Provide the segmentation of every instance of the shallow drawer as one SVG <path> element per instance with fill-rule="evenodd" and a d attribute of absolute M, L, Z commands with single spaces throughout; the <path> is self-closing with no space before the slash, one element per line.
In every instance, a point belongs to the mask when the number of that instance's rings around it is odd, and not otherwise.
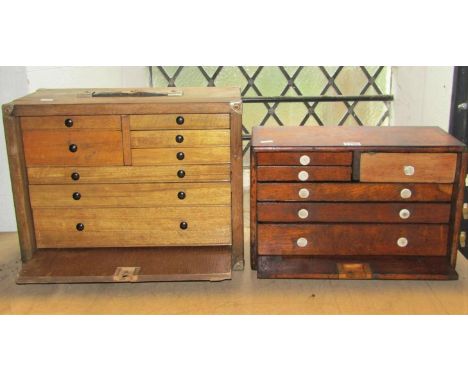
<path fill-rule="evenodd" d="M 329 183 L 257 183 L 257 199 L 260 201 L 403 201 L 407 202 L 416 201 L 450 202 L 452 195 L 452 185 L 448 184 L 414 184 L 404 183 L 400 184 L 394 183 L 385 184 L 381 183 L 366 184 L 362 183 L 343 183 L 339 184 Z"/>
<path fill-rule="evenodd" d="M 424 224 L 299 224 L 258 224 L 258 255 L 410 255 L 433 256 L 445 256 L 447 252 L 448 226 L 444 225 Z"/>
<path fill-rule="evenodd" d="M 28 130 L 23 132 L 23 137 L 25 157 L 27 166 L 43 165 L 86 165 L 91 166 L 114 165 L 123 164 L 122 136 L 120 131 L 74 130 Z"/>
<path fill-rule="evenodd" d="M 198 207 L 96 208 L 83 209 L 79 208 L 70 209 L 64 208 L 41 208 L 33 209 L 34 223 L 38 248 L 85 247 L 96 247 L 174 245 L 202 245 L 231 244 L 231 212 L 229 206 L 207 206 Z"/>
<path fill-rule="evenodd" d="M 161 114 L 157 115 L 130 115 L 130 129 L 133 130 L 169 129 L 195 129 L 199 128 L 208 129 L 229 129 L 230 125 L 230 119 L 229 114 Z"/>
<path fill-rule="evenodd" d="M 142 149 L 132 149 L 132 165 L 169 165 L 202 164 L 211 164 L 230 163 L 230 147 L 206 147 L 204 148 L 185 148 L 181 149 L 177 148 L 164 148 Z"/>
<path fill-rule="evenodd" d="M 167 184 L 156 183 L 146 184 L 108 184 L 92 185 L 88 184 L 64 185 L 30 185 L 30 198 L 32 207 L 114 207 L 175 206 L 206 205 L 230 205 L 231 199 L 230 183 L 223 183 L 187 183 L 177 184 L 173 183 Z"/>
<path fill-rule="evenodd" d="M 166 131 L 162 130 L 160 131 L 131 131 L 131 147 L 134 148 L 171 147 L 176 147 L 180 148 L 191 147 L 218 146 L 230 146 L 230 130 L 182 130 Z"/>
<path fill-rule="evenodd" d="M 31 167 L 27 169 L 29 182 L 31 184 L 70 184 L 93 183 L 127 183 L 182 182 L 225 181 L 230 181 L 230 165 L 183 165 L 178 166 L 120 166 L 98 167 Z"/>
<path fill-rule="evenodd" d="M 440 183 L 453 183 L 456 168 L 457 154 L 443 153 L 432 154 L 420 153 L 362 153 L 360 161 L 360 180 L 363 182 L 417 182 Z"/>
<path fill-rule="evenodd" d="M 21 127 L 23 130 L 40 129 L 69 129 L 73 130 L 80 129 L 100 129 L 121 130 L 121 116 L 108 115 L 110 116 L 55 116 L 33 117 L 21 117 Z"/>
<path fill-rule="evenodd" d="M 257 165 L 292 165 L 303 166 L 312 165 L 310 166 L 319 165 L 351 165 L 352 161 L 352 152 L 257 152 Z"/>
<path fill-rule="evenodd" d="M 347 181 L 351 180 L 351 167 L 339 166 L 261 166 L 257 168 L 257 181 L 296 181 L 300 182 L 311 181 Z"/>
<path fill-rule="evenodd" d="M 257 206 L 257 221 L 262 222 L 341 222 L 410 223 L 448 223 L 450 216 L 450 204 L 436 203 L 259 203 Z"/>

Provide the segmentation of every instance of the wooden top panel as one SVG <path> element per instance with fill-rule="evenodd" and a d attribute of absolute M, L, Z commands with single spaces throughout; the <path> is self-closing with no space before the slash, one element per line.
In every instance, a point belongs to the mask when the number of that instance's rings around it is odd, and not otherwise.
<path fill-rule="evenodd" d="M 270 149 L 290 147 L 329 147 L 349 149 L 358 149 L 365 147 L 450 147 L 454 150 L 461 151 L 465 145 L 461 142 L 438 127 L 418 127 L 414 126 L 382 127 L 343 127 L 318 126 L 314 127 L 254 127 L 251 145 L 256 148 L 266 148 Z"/>

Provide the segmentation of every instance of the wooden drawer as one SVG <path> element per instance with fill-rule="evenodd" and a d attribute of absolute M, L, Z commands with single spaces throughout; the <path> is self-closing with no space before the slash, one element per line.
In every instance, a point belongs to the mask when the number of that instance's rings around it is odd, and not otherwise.
<path fill-rule="evenodd" d="M 367 184 L 351 183 L 278 183 L 257 183 L 257 200 L 262 201 L 394 201 L 409 202 L 416 201 L 420 202 L 424 201 L 431 202 L 450 202 L 452 197 L 452 185 L 448 184 L 430 184 L 390 183 L 386 184 L 382 183 Z"/>
<path fill-rule="evenodd" d="M 439 183 L 452 183 L 455 176 L 457 158 L 457 154 L 446 153 L 362 153 L 360 161 L 360 180 L 363 182 L 416 182 Z"/>
<path fill-rule="evenodd" d="M 82 130 L 27 130 L 23 132 L 24 151 L 27 166 L 48 165 L 86 165 L 91 166 L 114 165 L 123 165 L 122 135 L 120 131 Z M 76 151 L 72 152 L 72 145 L 76 145 Z"/>
<path fill-rule="evenodd" d="M 61 248 L 135 246 L 149 246 L 156 245 L 167 246 L 231 244 L 231 211 L 229 206 L 207 206 L 203 207 L 102 208 L 91 208 L 87 209 L 75 208 L 71 209 L 63 208 L 41 208 L 33 209 L 33 213 L 36 238 L 38 248 Z M 187 223 L 187 229 L 180 228 L 182 221 Z M 76 227 L 79 223 L 83 224 L 83 230 L 79 231 Z"/>
<path fill-rule="evenodd" d="M 257 206 L 257 220 L 260 222 L 335 222 L 339 223 L 343 222 L 378 223 L 448 223 L 450 216 L 450 203 L 414 203 L 259 203 Z"/>
<path fill-rule="evenodd" d="M 206 129 L 230 129 L 230 118 L 229 114 L 160 114 L 156 115 L 130 115 L 130 130 L 175 129 L 197 129 L 201 128 Z"/>
<path fill-rule="evenodd" d="M 131 131 L 131 148 L 137 148 L 172 147 L 182 148 L 189 147 L 220 146 L 230 146 L 230 130 L 225 129 L 223 130 L 181 130 L 167 131 L 163 130 L 159 131 Z"/>
<path fill-rule="evenodd" d="M 309 166 L 320 165 L 340 165 L 349 166 L 352 162 L 352 152 L 324 152 L 294 151 L 292 152 L 257 152 L 257 165 L 288 165 L 304 166 L 311 165 Z"/>
<path fill-rule="evenodd" d="M 257 180 L 260 181 L 272 182 L 277 181 L 296 181 L 300 182 L 311 181 L 351 181 L 351 167 L 339 166 L 260 166 L 257 170 Z"/>
<path fill-rule="evenodd" d="M 204 148 L 186 148 L 182 149 L 174 148 L 133 149 L 132 150 L 132 165 L 178 165 L 182 166 L 186 164 L 211 164 L 230 163 L 230 147 L 206 147 Z"/>
<path fill-rule="evenodd" d="M 121 130 L 121 120 L 120 116 L 113 115 L 105 116 L 95 116 L 54 116 L 32 117 L 21 117 L 21 127 L 23 130 L 44 129 L 69 129 L 73 130 L 80 129 L 96 129 Z"/>
<path fill-rule="evenodd" d="M 31 204 L 33 208 L 40 207 L 117 207 L 174 206 L 209 205 L 230 205 L 231 199 L 231 190 L 229 182 L 222 183 L 184 183 L 180 184 L 172 183 L 167 184 L 155 183 L 145 184 L 104 184 L 92 185 L 88 184 L 64 185 L 33 185 L 29 186 Z"/>
<path fill-rule="evenodd" d="M 447 252 L 448 226 L 431 224 L 288 224 L 258 224 L 258 255 L 265 255 L 367 255 L 372 256 L 376 255 L 439 256 L 445 256 Z"/>
<path fill-rule="evenodd" d="M 98 167 L 31 167 L 27 169 L 29 182 L 31 184 L 71 184 L 94 183 L 146 183 L 169 182 L 194 182 L 217 181 L 230 181 L 230 165 L 184 165 L 182 166 L 120 166 Z M 184 176 L 180 177 L 178 174 L 180 170 L 184 171 Z M 74 180 L 73 177 L 78 177 L 78 180 Z"/>

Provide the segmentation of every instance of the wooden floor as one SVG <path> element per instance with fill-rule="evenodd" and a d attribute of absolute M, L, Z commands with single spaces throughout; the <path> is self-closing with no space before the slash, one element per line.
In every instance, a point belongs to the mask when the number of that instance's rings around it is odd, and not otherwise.
<path fill-rule="evenodd" d="M 457 269 L 460 277 L 459 281 L 350 281 L 328 280 L 256 280 L 256 273 L 251 271 L 248 262 L 249 255 L 247 241 L 245 246 L 247 265 L 243 272 L 234 272 L 232 281 L 214 282 L 171 282 L 124 284 L 85 284 L 15 285 L 15 279 L 20 266 L 18 241 L 16 233 L 0 233 L 0 313 L 5 314 L 468 314 L 468 261 L 460 254 Z M 245 219 L 245 237 L 248 238 L 248 219 Z M 245 215 L 248 216 L 248 206 L 244 204 Z"/>

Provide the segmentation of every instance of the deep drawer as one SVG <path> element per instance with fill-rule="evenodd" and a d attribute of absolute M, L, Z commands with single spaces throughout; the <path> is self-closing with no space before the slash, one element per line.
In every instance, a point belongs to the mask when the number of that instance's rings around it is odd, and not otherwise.
<path fill-rule="evenodd" d="M 182 149 L 174 148 L 133 149 L 132 150 L 132 161 L 133 165 L 174 165 L 197 164 L 213 164 L 230 163 L 230 147 L 206 147 L 204 148 L 186 148 Z"/>
<path fill-rule="evenodd" d="M 110 115 L 108 116 L 54 116 L 32 117 L 21 117 L 21 127 L 23 130 L 42 129 L 69 129 L 73 130 L 80 129 L 96 129 L 121 130 L 121 116 Z"/>
<path fill-rule="evenodd" d="M 391 183 L 387 184 L 381 183 L 361 183 L 340 183 L 338 184 L 330 183 L 257 183 L 257 200 L 262 201 L 408 201 L 406 202 L 417 201 L 450 202 L 452 195 L 452 184 L 419 184 L 401 183 L 403 184 Z"/>
<path fill-rule="evenodd" d="M 207 129 L 230 129 L 230 118 L 229 114 L 160 114 L 158 115 L 130 115 L 130 130 L 137 130 L 168 129 L 196 129 L 200 128 Z"/>
<path fill-rule="evenodd" d="M 23 132 L 23 137 L 25 157 L 27 166 L 49 165 L 70 165 L 100 166 L 107 165 L 119 165 L 123 164 L 122 136 L 120 131 L 82 130 L 27 130 Z"/>
<path fill-rule="evenodd" d="M 444 225 L 424 224 L 273 224 L 258 224 L 258 255 L 372 255 L 445 256 L 447 252 L 448 226 Z"/>
<path fill-rule="evenodd" d="M 341 166 L 263 166 L 257 167 L 257 181 L 296 181 L 300 182 L 311 181 L 347 181 L 351 180 L 351 167 Z"/>
<path fill-rule="evenodd" d="M 416 182 L 439 183 L 452 183 L 455 176 L 457 158 L 457 154 L 445 153 L 430 154 L 420 153 L 362 153 L 360 161 L 360 180 L 363 182 Z"/>
<path fill-rule="evenodd" d="M 137 148 L 172 147 L 182 148 L 189 147 L 220 146 L 230 146 L 230 130 L 225 129 L 223 130 L 181 130 L 167 131 L 163 130 L 159 131 L 131 131 L 131 148 Z"/>
<path fill-rule="evenodd" d="M 231 210 L 229 206 L 206 206 L 204 207 L 173 207 L 131 208 L 92 208 L 86 209 L 76 208 L 72 209 L 62 208 L 41 208 L 33 209 L 34 223 L 38 248 L 87 247 L 146 246 L 161 245 L 165 246 L 180 245 L 202 245 L 231 244 Z M 186 230 L 180 227 L 183 222 L 187 223 Z"/>
<path fill-rule="evenodd" d="M 340 165 L 349 166 L 352 162 L 352 152 L 308 152 L 310 151 L 299 152 L 293 151 L 295 152 L 257 152 L 257 165 L 289 165 L 304 166 L 311 165 L 309 166 L 320 165 Z"/>
<path fill-rule="evenodd" d="M 222 183 L 184 183 L 180 184 L 172 183 L 167 184 L 155 183 L 145 184 L 104 184 L 92 185 L 88 184 L 64 185 L 31 185 L 29 189 L 32 208 L 43 207 L 121 207 L 172 206 L 217 205 L 231 205 L 231 192 L 230 183 L 224 182 Z"/>
<path fill-rule="evenodd" d="M 450 216 L 450 204 L 446 203 L 328 203 L 259 203 L 257 206 L 257 221 L 262 222 L 333 222 L 339 223 L 343 222 L 382 223 L 448 223 Z"/>
<path fill-rule="evenodd" d="M 120 166 L 98 167 L 31 167 L 27 169 L 29 182 L 31 184 L 71 184 L 94 183 L 126 183 L 171 182 L 193 182 L 216 181 L 230 181 L 230 165 L 181 165 L 179 166 Z"/>

